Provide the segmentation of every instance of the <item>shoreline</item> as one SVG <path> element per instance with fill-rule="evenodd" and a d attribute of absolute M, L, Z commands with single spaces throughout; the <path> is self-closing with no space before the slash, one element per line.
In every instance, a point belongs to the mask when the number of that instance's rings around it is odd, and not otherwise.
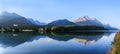
<path fill-rule="evenodd" d="M 119 54 L 120 52 L 120 48 L 119 50 L 120 46 L 120 42 L 119 44 L 120 38 L 120 30 L 118 33 L 117 31 L 117 35 L 116 33 L 113 43 L 112 41 L 112 47 L 110 51 L 111 52 L 106 53 L 109 54 Z"/>

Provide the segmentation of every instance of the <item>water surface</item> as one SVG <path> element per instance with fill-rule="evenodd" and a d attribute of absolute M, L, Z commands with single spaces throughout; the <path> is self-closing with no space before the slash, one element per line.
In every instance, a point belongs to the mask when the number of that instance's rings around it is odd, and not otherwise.
<path fill-rule="evenodd" d="M 116 32 L 89 32 L 73 33 L 56 33 L 50 32 L 52 33 L 39 34 L 41 33 L 1 33 L 0 36 L 0 54 L 106 54 L 111 48 L 111 44 L 113 40 L 116 33 Z"/>

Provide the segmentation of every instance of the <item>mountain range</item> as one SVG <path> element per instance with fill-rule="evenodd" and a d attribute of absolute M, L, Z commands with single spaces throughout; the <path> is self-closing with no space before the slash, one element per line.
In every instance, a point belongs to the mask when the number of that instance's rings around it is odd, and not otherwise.
<path fill-rule="evenodd" d="M 33 21 L 35 20 L 32 21 L 32 18 L 30 22 L 30 19 L 28 19 L 15 13 L 2 12 L 0 16 L 0 27 L 11 28 L 16 26 L 20 28 L 28 27 L 26 28 L 30 27 L 28 28 L 33 27 L 40 25 L 41 23 L 37 21 Z M 39 23 L 39 24 L 38 25 L 38 23 Z M 43 24 L 42 23 L 42 25 L 43 25 Z"/>
<path fill-rule="evenodd" d="M 102 26 L 108 29 L 118 29 L 113 27 L 112 26 L 103 24 L 95 18 L 91 18 L 88 16 L 84 16 L 79 18 L 72 21 L 66 20 L 68 19 L 56 20 L 51 22 L 47 24 L 45 23 L 40 22 L 37 20 L 35 20 L 31 18 L 26 18 L 15 13 L 13 13 L 3 12 L 0 16 L 0 27 L 7 27 L 5 28 L 9 27 L 13 27 L 17 26 L 21 28 L 26 27 L 33 27 L 46 25 L 47 26 L 60 26 L 73 25 L 80 26 L 89 25 Z"/>
<path fill-rule="evenodd" d="M 83 26 L 87 26 L 85 25 L 90 26 L 88 25 L 97 26 L 101 26 L 107 29 L 118 29 L 114 27 L 113 27 L 108 24 L 104 24 L 99 21 L 95 18 L 91 18 L 87 16 L 82 16 L 84 17 L 81 17 L 72 21 L 66 20 L 68 19 L 58 20 L 54 21 L 47 24 L 47 25 L 56 26 L 61 26 L 70 25 Z"/>

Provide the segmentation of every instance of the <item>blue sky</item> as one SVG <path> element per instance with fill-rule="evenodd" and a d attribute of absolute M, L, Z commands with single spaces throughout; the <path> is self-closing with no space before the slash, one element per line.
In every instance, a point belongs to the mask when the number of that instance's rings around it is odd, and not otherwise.
<path fill-rule="evenodd" d="M 119 25 L 120 21 L 120 0 L 0 0 L 0 10 L 1 10 L 0 12 L 4 11 L 13 12 L 17 13 L 18 14 L 28 18 L 32 18 L 36 20 L 39 20 L 41 22 L 46 22 L 46 23 L 59 19 L 64 19 L 73 20 L 85 15 L 87 15 L 91 17 L 96 18 L 102 22 L 108 24 L 112 25 L 112 26 L 120 28 L 120 23 Z"/>

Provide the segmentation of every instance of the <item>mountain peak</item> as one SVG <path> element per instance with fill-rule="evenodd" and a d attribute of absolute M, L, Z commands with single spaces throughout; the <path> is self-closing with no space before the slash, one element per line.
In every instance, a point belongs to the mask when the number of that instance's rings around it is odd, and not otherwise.
<path fill-rule="evenodd" d="M 86 15 L 87 16 L 83 16 L 83 18 L 89 19 L 90 17 Z"/>
<path fill-rule="evenodd" d="M 74 25 L 76 24 L 66 19 L 60 19 L 62 20 L 57 20 L 50 23 L 47 25 L 53 25 L 57 26 L 70 25 Z"/>
<path fill-rule="evenodd" d="M 26 19 L 26 18 L 19 15 L 15 13 L 9 13 L 5 11 L 1 13 L 3 14 L 0 15 L 0 27 L 2 25 L 4 27 L 14 27 L 10 25 L 12 25 L 16 24 L 20 26 L 17 26 L 21 28 L 24 27 L 35 26 L 37 26 Z"/>
<path fill-rule="evenodd" d="M 10 13 L 6 11 L 4 11 L 0 14 L 3 15 L 9 15 Z"/>
<path fill-rule="evenodd" d="M 12 17 L 20 17 L 18 18 L 22 17 L 21 18 L 23 17 L 15 13 L 10 13 L 6 11 L 5 11 L 1 13 L 1 16 Z"/>
<path fill-rule="evenodd" d="M 55 20 L 58 21 L 70 21 L 66 19 L 61 19 L 59 20 Z"/>
<path fill-rule="evenodd" d="M 96 18 L 92 18 L 88 16 L 82 16 L 84 17 L 80 17 L 77 19 L 73 21 L 76 22 L 77 22 L 90 20 L 96 20 Z"/>
<path fill-rule="evenodd" d="M 78 24 L 79 25 L 95 25 L 102 26 L 102 23 L 95 18 L 92 18 L 88 16 L 84 16 L 79 18 L 74 20 L 73 22 Z"/>
<path fill-rule="evenodd" d="M 88 16 L 82 16 L 84 17 L 80 17 L 85 19 L 88 20 L 96 20 L 96 18 L 92 18 Z"/>

